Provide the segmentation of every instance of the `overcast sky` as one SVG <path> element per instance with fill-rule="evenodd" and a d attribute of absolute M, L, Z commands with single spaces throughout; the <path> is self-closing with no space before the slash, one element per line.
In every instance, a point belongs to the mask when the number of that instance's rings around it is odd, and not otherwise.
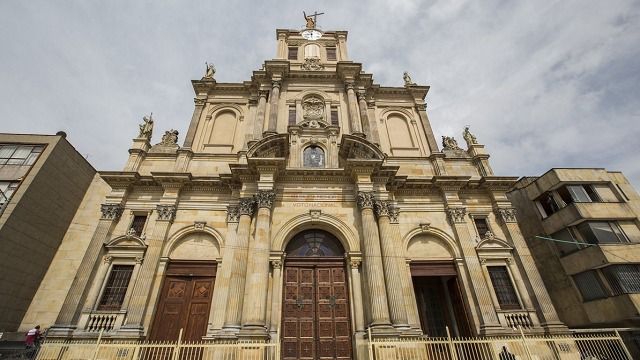
<path fill-rule="evenodd" d="M 128 156 L 128 150 L 143 115 L 152 111 L 156 122 L 153 143 L 157 143 L 165 129 L 179 129 L 181 144 L 193 110 L 193 91 L 189 80 L 202 77 L 205 60 L 216 64 L 218 82 L 239 82 L 250 79 L 252 70 L 258 69 L 264 60 L 276 57 L 275 28 L 303 28 L 302 11 L 324 11 L 317 24 L 324 30 L 349 30 L 349 55 L 375 77 L 373 81 L 384 86 L 402 86 L 402 71 L 408 71 L 416 83 L 430 86 L 427 110 L 437 137 L 453 134 L 463 145 L 461 131 L 467 123 L 491 154 L 491 163 L 497 175 L 539 175 L 552 167 L 599 167 L 623 171 L 636 187 L 640 187 L 640 3 L 636 1 L 593 0 L 569 1 L 322 1 L 0 1 L 0 132 L 39 133 L 67 132 L 69 141 L 99 170 L 121 170 Z"/>

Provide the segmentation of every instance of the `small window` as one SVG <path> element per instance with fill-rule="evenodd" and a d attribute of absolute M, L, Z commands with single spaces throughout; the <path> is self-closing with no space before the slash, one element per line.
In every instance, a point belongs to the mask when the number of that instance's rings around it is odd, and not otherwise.
<path fill-rule="evenodd" d="M 505 266 L 491 266 L 487 267 L 500 308 L 504 310 L 509 310 L 520 309 L 521 307 L 507 269 Z"/>
<path fill-rule="evenodd" d="M 640 267 L 636 264 L 624 264 L 622 265 L 614 265 L 603 268 L 603 273 L 610 285 L 614 295 L 618 295 L 632 293 L 640 293 Z"/>
<path fill-rule="evenodd" d="M 339 126 L 338 111 L 339 110 L 335 107 L 332 107 L 331 110 L 331 125 L 338 126 Z"/>
<path fill-rule="evenodd" d="M 325 157 L 323 149 L 317 146 L 312 145 L 306 148 L 303 153 L 303 167 L 324 167 L 325 163 Z"/>
<path fill-rule="evenodd" d="M 486 218 L 478 218 L 474 217 L 474 223 L 477 231 L 480 238 L 484 238 L 486 234 L 490 231 Z"/>
<path fill-rule="evenodd" d="M 584 301 L 588 301 L 607 297 L 607 293 L 597 274 L 595 270 L 590 270 L 572 276 L 574 281 L 582 296 Z"/>
<path fill-rule="evenodd" d="M 624 243 L 629 241 L 616 222 L 589 221 L 579 224 L 576 228 L 585 241 L 591 244 Z"/>
<path fill-rule="evenodd" d="M 298 47 L 289 47 L 288 50 L 288 59 L 291 60 L 297 60 L 298 58 Z"/>
<path fill-rule="evenodd" d="M 336 48 L 334 47 L 328 47 L 326 48 L 327 56 L 327 60 L 330 61 L 336 61 L 337 57 L 336 56 Z"/>
<path fill-rule="evenodd" d="M 319 58 L 320 56 L 320 47 L 316 44 L 309 44 L 305 46 L 304 51 L 304 57 L 307 58 Z"/>
<path fill-rule="evenodd" d="M 288 120 L 288 124 L 291 125 L 295 125 L 297 122 L 297 114 L 295 106 L 291 106 L 290 108 L 289 106 Z"/>
<path fill-rule="evenodd" d="M 136 236 L 141 236 L 143 233 L 145 225 L 147 220 L 147 216 L 145 215 L 134 215 L 134 216 L 131 227 L 135 232 Z"/>
<path fill-rule="evenodd" d="M 110 274 L 102 296 L 98 306 L 98 310 L 120 310 L 130 281 L 134 266 L 132 265 L 114 265 Z"/>
<path fill-rule="evenodd" d="M 551 192 L 547 192 L 542 195 L 536 199 L 537 203 L 542 214 L 543 218 L 545 218 L 558 211 L 560 208 L 553 196 Z"/>

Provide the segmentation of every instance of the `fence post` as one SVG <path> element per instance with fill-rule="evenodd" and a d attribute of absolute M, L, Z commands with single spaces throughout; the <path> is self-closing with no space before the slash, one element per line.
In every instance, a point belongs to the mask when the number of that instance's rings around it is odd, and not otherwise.
<path fill-rule="evenodd" d="M 97 339 L 96 346 L 92 359 L 95 360 L 97 359 L 98 354 L 101 340 L 103 333 L 103 329 L 101 329 L 99 335 Z"/>
<path fill-rule="evenodd" d="M 518 324 L 518 328 L 519 330 L 521 335 L 524 348 L 527 355 L 528 360 L 532 360 L 532 356 L 529 349 L 527 345 L 526 339 L 524 335 L 524 333 L 521 326 L 519 325 Z"/>
<path fill-rule="evenodd" d="M 625 353 L 628 359 L 633 359 L 622 338 L 617 329 L 614 330 L 614 331 L 620 342 L 621 346 Z"/>
<path fill-rule="evenodd" d="M 172 358 L 173 360 L 177 360 L 179 358 L 179 354 L 182 340 L 183 331 L 182 327 L 179 332 L 179 335 L 177 343 L 175 347 L 174 353 Z"/>
<path fill-rule="evenodd" d="M 371 331 L 370 326 L 368 329 L 367 327 L 368 337 L 368 342 L 369 358 L 370 360 L 374 360 L 373 346 L 372 342 Z"/>
<path fill-rule="evenodd" d="M 457 355 L 455 347 L 452 340 L 448 326 L 445 326 L 446 331 L 447 335 L 447 339 L 451 355 L 451 356 L 453 360 L 457 360 Z"/>

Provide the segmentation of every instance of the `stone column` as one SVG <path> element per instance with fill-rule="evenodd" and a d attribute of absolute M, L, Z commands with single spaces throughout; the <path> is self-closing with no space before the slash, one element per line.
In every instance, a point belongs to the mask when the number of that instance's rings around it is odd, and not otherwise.
<path fill-rule="evenodd" d="M 213 332 L 222 329 L 228 301 L 229 285 L 234 258 L 234 254 L 237 249 L 237 244 L 236 239 L 239 216 L 239 210 L 237 205 L 231 205 L 227 207 L 227 229 L 224 249 L 223 251 L 222 262 L 216 274 L 215 285 L 210 313 L 210 326 L 207 336 L 212 335 Z"/>
<path fill-rule="evenodd" d="M 413 289 L 413 282 L 410 270 L 410 260 L 401 259 L 403 262 L 401 270 L 401 275 L 400 279 L 402 284 L 406 307 L 407 307 L 408 320 L 409 324 L 412 329 L 420 329 L 420 323 L 415 293 Z"/>
<path fill-rule="evenodd" d="M 248 243 L 250 235 L 251 220 L 255 206 L 255 200 L 252 198 L 240 198 L 238 211 L 239 215 L 239 220 L 236 238 L 236 246 L 234 254 L 229 284 L 229 290 L 227 308 L 225 316 L 225 320 L 223 328 L 228 331 L 237 331 L 240 327 L 241 316 L 240 311 L 243 305 L 245 281 L 248 253 Z"/>
<path fill-rule="evenodd" d="M 150 293 L 156 273 L 162 249 L 170 226 L 175 218 L 176 210 L 176 205 L 156 205 L 156 221 L 151 234 L 147 239 L 148 245 L 142 265 L 136 282 L 134 285 L 132 294 L 127 311 L 127 319 L 121 331 L 139 331 L 142 336 L 143 326 L 143 321 L 145 313 L 149 300 Z"/>
<path fill-rule="evenodd" d="M 539 312 L 542 316 L 542 326 L 551 327 L 556 327 L 566 329 L 566 327 L 560 320 L 542 280 L 529 249 L 518 227 L 515 208 L 507 207 L 497 207 L 495 211 L 497 218 L 501 219 L 506 228 L 508 234 L 512 241 L 515 249 L 514 254 L 518 259 L 518 264 L 520 268 L 520 273 L 528 278 L 531 291 L 535 297 L 539 306 Z M 522 295 L 527 297 L 527 294 Z"/>
<path fill-rule="evenodd" d="M 249 252 L 251 256 L 247 265 L 247 274 L 244 294 L 245 298 L 242 313 L 242 329 L 241 333 L 252 333 L 256 335 L 261 335 L 266 329 L 266 310 L 269 279 L 270 232 L 271 216 L 271 211 L 275 197 L 275 192 L 272 190 L 259 190 L 255 197 L 258 209 L 254 241 L 249 246 Z"/>
<path fill-rule="evenodd" d="M 271 266 L 273 270 L 272 283 L 272 302 L 271 307 L 270 330 L 271 336 L 274 337 L 277 333 L 280 326 L 281 320 L 282 296 L 282 281 L 283 283 L 282 274 L 282 259 L 278 258 L 279 259 L 271 259 Z"/>
<path fill-rule="evenodd" d="M 267 135 L 277 134 L 278 105 L 280 92 L 281 82 L 280 80 L 273 80 L 272 83 L 272 88 L 269 101 L 270 103 L 270 113 L 268 127 L 267 131 L 263 135 L 263 137 Z"/>
<path fill-rule="evenodd" d="M 390 216 L 394 216 L 394 222 L 397 223 L 398 211 L 388 201 L 376 200 L 374 204 L 378 222 L 380 237 L 384 275 L 390 310 L 391 320 L 394 327 L 407 329 L 409 328 L 406 308 L 403 294 L 401 281 L 397 281 L 402 277 L 399 266 L 399 258 L 395 249 L 402 244 L 399 232 L 393 231 L 391 223 Z"/>
<path fill-rule="evenodd" d="M 266 106 L 268 91 L 260 90 L 258 93 L 258 103 L 256 113 L 256 118 L 253 139 L 257 140 L 261 138 L 264 128 L 265 114 L 266 110 Z"/>
<path fill-rule="evenodd" d="M 365 91 L 358 91 L 357 96 L 359 108 L 361 119 L 362 129 L 364 134 L 367 139 L 372 139 L 372 135 L 371 130 L 369 119 L 367 111 L 367 104 L 365 98 Z"/>
<path fill-rule="evenodd" d="M 57 318 L 56 323 L 52 328 L 53 332 L 74 330 L 80 304 L 84 303 L 88 283 L 95 269 L 96 264 L 99 260 L 99 256 L 102 249 L 103 245 L 108 238 L 113 228 L 122 214 L 123 208 L 120 204 L 101 204 L 101 211 L 102 215 L 95 230 L 89 245 L 83 257 L 74 279 Z"/>
<path fill-rule="evenodd" d="M 462 249 L 462 254 L 464 257 L 467 271 L 468 271 L 477 302 L 481 322 L 480 327 L 481 332 L 484 330 L 499 329 L 501 326 L 495 309 L 492 300 L 490 291 L 483 275 L 483 270 L 475 250 L 475 242 L 469 232 L 466 220 L 466 208 L 461 206 L 449 206 L 447 210 L 449 221 L 457 236 Z"/>
<path fill-rule="evenodd" d="M 364 136 L 362 131 L 362 127 L 360 121 L 360 116 L 358 112 L 358 107 L 355 93 L 354 89 L 354 85 L 353 81 L 346 81 L 345 84 L 348 100 L 348 104 L 351 134 L 359 136 Z"/>
<path fill-rule="evenodd" d="M 391 324 L 390 319 L 384 277 L 379 235 L 376 222 L 373 211 L 374 195 L 372 192 L 365 192 L 359 191 L 357 195 L 357 204 L 361 211 L 362 225 L 363 232 L 362 237 L 362 248 L 364 252 L 364 265 L 366 269 L 366 277 L 367 287 L 369 294 L 371 317 L 371 321 L 370 325 L 373 329 L 377 327 L 387 327 Z"/>
<path fill-rule="evenodd" d="M 361 258 L 351 258 L 349 262 L 351 270 L 351 278 L 352 282 L 351 286 L 353 293 L 355 328 L 356 332 L 364 333 L 365 329 L 364 320 L 363 300 L 362 293 L 360 273 L 359 269 L 361 264 Z"/>
<path fill-rule="evenodd" d="M 245 143 L 242 150 L 246 150 L 250 146 L 257 140 L 254 138 L 254 134 L 257 120 L 257 115 L 256 117 L 258 99 L 252 95 L 248 100 L 247 104 L 248 108 L 248 121 L 246 125 L 245 136 Z"/>
<path fill-rule="evenodd" d="M 375 116 L 375 100 L 370 100 L 367 104 L 368 117 L 370 126 L 371 134 L 372 136 L 370 140 L 375 144 L 380 145 L 380 139 L 378 127 L 378 122 Z"/>
<path fill-rule="evenodd" d="M 189 127 L 183 144 L 183 148 L 191 148 L 193 144 L 198 124 L 202 114 L 202 112 L 206 104 L 206 99 L 198 98 L 194 98 L 195 107 Z"/>

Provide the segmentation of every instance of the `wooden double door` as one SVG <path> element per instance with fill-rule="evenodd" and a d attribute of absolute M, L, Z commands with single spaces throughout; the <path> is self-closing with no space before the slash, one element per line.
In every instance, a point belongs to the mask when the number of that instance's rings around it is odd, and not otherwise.
<path fill-rule="evenodd" d="M 166 272 L 162 287 L 150 338 L 154 340 L 165 340 L 174 341 L 178 339 L 180 329 L 183 329 L 183 341 L 199 341 L 206 334 L 216 271 L 215 263 L 195 262 L 184 262 L 170 263 Z"/>
<path fill-rule="evenodd" d="M 284 288 L 282 322 L 282 359 L 352 359 L 349 301 L 349 297 L 344 260 L 315 259 L 306 261 L 289 261 L 285 263 L 284 274 Z"/>

